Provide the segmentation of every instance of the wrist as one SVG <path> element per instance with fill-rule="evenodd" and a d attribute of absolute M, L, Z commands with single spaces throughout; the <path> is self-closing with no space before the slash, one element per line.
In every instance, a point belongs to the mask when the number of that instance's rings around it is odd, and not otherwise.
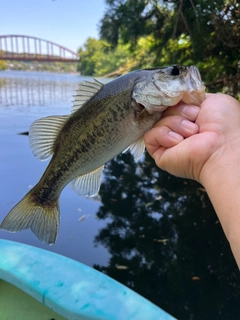
<path fill-rule="evenodd" d="M 199 181 L 205 188 L 210 187 L 210 189 L 212 185 L 220 185 L 224 183 L 224 181 L 231 184 L 235 184 L 240 185 L 240 148 L 236 145 L 232 144 L 228 144 L 228 148 L 220 148 L 212 154 L 203 166 L 199 176 Z"/>

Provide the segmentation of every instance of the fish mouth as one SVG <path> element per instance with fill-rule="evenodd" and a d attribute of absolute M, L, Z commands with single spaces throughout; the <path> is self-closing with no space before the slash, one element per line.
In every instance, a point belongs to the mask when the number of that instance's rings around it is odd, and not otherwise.
<path fill-rule="evenodd" d="M 189 104 L 199 105 L 204 101 L 205 97 L 205 91 L 206 87 L 202 84 L 201 76 L 198 70 L 195 66 L 186 67 L 188 72 L 184 78 L 184 81 L 188 89 L 187 90 L 183 95 L 182 100 L 184 103 Z"/>

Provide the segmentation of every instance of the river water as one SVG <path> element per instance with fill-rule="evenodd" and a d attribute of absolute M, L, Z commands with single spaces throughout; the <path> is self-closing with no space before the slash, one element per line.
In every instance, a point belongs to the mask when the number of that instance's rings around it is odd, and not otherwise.
<path fill-rule="evenodd" d="M 104 173 L 104 180 L 101 186 L 99 197 L 87 199 L 76 194 L 69 183 L 60 195 L 61 222 L 58 239 L 55 245 L 49 246 L 41 243 L 29 230 L 13 234 L 0 230 L 0 238 L 26 243 L 65 255 L 100 270 L 126 285 L 161 307 L 178 319 L 200 320 L 219 319 L 239 319 L 240 309 L 239 303 L 240 295 L 239 273 L 227 241 L 215 213 L 204 189 L 197 183 L 173 177 L 159 170 L 147 153 L 141 161 L 135 163 L 130 154 L 126 153 L 115 158 L 107 164 Z M 27 135 L 19 134 L 27 132 L 32 122 L 37 119 L 49 115 L 70 113 L 74 92 L 81 80 L 90 78 L 76 75 L 9 71 L 0 72 L 0 222 L 9 211 L 38 181 L 48 162 L 41 162 L 34 157 L 29 147 Z"/>
<path fill-rule="evenodd" d="M 71 111 L 72 100 L 79 82 L 87 77 L 81 77 L 77 75 L 56 74 L 37 72 L 28 72 L 8 71 L 0 73 L 0 163 L 1 185 L 1 209 L 0 216 L 1 220 L 8 212 L 24 195 L 31 187 L 37 183 L 47 165 L 48 161 L 42 163 L 34 157 L 29 147 L 28 139 L 27 135 L 20 135 L 19 133 L 27 132 L 32 122 L 44 116 L 58 114 L 69 114 Z M 20 233 L 12 234 L 4 231 L 0 231 L 0 237 L 6 239 L 17 241 L 29 244 L 62 254 L 82 262 L 89 265 L 98 264 L 106 264 L 109 258 L 108 252 L 104 247 L 100 245 L 96 248 L 93 243 L 94 238 L 101 227 L 105 224 L 96 217 L 96 213 L 100 205 L 99 201 L 78 196 L 69 185 L 64 190 L 61 195 L 60 201 L 61 213 L 61 219 L 59 235 L 55 245 L 50 247 L 42 243 L 28 230 Z"/>

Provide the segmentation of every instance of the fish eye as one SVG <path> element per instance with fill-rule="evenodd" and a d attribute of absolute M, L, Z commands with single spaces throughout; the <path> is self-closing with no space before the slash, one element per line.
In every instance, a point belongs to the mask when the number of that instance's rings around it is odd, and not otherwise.
<path fill-rule="evenodd" d="M 180 74 L 179 68 L 177 66 L 173 66 L 171 71 L 171 75 L 176 76 Z"/>

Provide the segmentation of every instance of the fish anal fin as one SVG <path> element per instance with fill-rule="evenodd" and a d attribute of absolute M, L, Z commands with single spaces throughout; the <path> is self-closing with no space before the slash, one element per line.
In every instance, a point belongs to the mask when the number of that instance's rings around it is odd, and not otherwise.
<path fill-rule="evenodd" d="M 43 161 L 48 159 L 52 155 L 54 142 L 58 133 L 69 116 L 65 115 L 66 116 L 51 116 L 45 117 L 35 121 L 31 126 L 29 132 L 29 139 L 30 147 L 33 153 L 39 160 Z"/>
<path fill-rule="evenodd" d="M 79 84 L 79 87 L 77 91 L 76 89 L 76 95 L 74 95 L 74 99 L 72 108 L 72 112 L 74 112 L 80 108 L 82 107 L 82 105 L 94 96 L 101 90 L 104 85 L 95 79 L 94 78 L 92 82 L 88 81 L 84 81 Z"/>
<path fill-rule="evenodd" d="M 75 179 L 72 184 L 73 187 L 78 194 L 88 196 L 86 197 L 91 197 L 95 196 L 98 192 L 100 188 L 102 172 L 104 168 L 104 165 L 95 170 L 88 173 L 80 176 Z"/>
<path fill-rule="evenodd" d="M 143 154 L 145 150 L 145 145 L 143 136 L 137 140 L 137 141 L 132 144 L 126 149 L 122 152 L 124 153 L 129 150 L 133 156 L 135 160 L 139 160 Z"/>
<path fill-rule="evenodd" d="M 55 206 L 47 207 L 41 207 L 36 203 L 34 203 L 31 190 L 8 214 L 2 222 L 0 226 L 0 229 L 5 230 L 11 232 L 19 232 L 27 229 L 31 229 L 34 234 L 39 238 L 39 240 L 49 245 L 51 245 L 55 243 L 57 237 L 59 226 L 59 214 L 58 203 L 56 202 Z"/>

